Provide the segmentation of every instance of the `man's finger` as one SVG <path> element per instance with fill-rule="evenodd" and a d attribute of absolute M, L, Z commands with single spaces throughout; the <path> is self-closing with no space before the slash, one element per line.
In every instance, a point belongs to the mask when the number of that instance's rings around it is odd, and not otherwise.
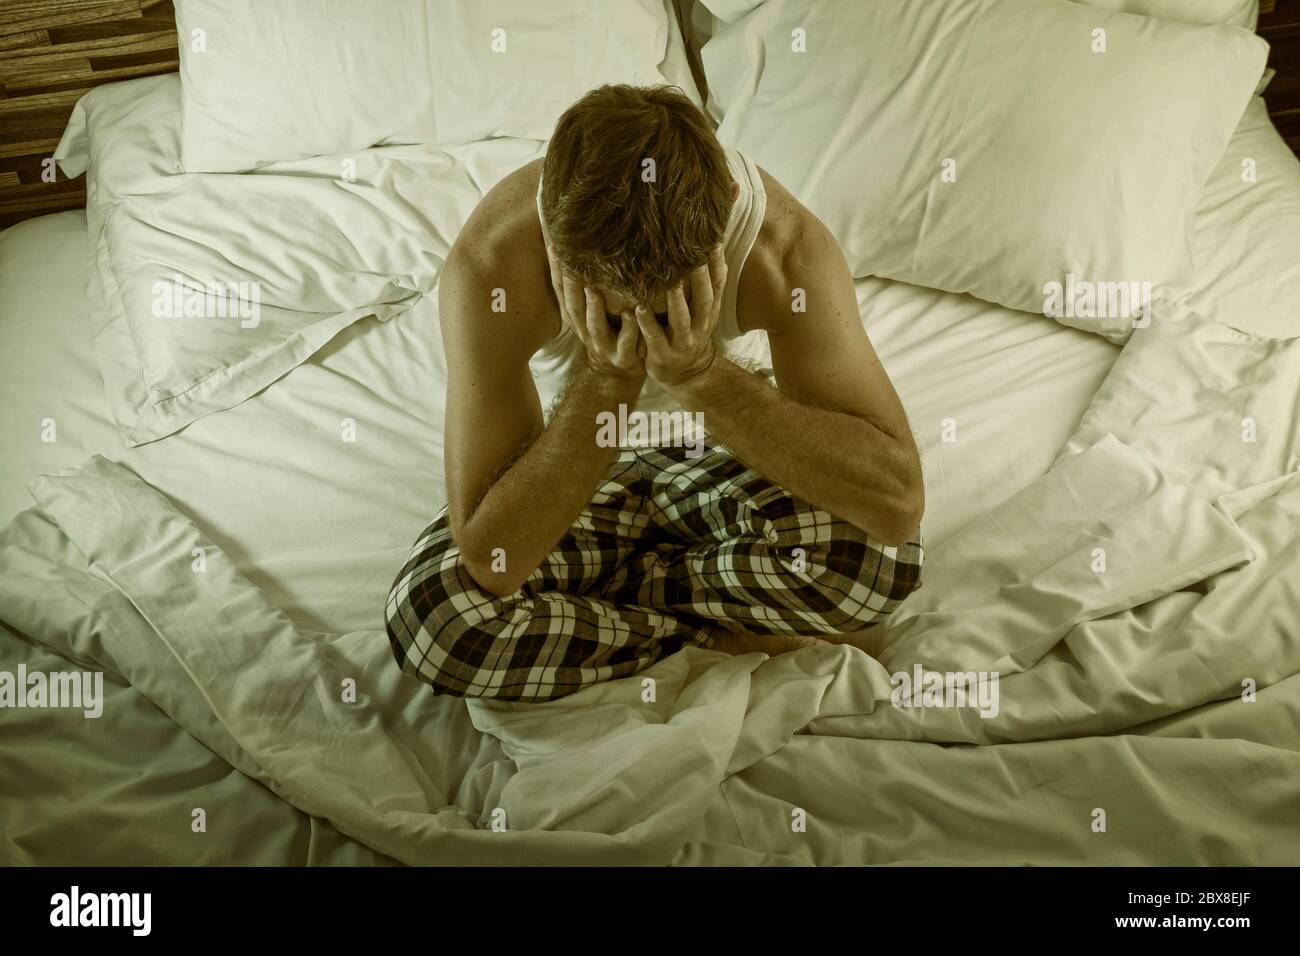
<path fill-rule="evenodd" d="M 584 287 L 586 328 L 593 341 L 608 352 L 612 352 L 614 348 L 614 336 L 607 319 L 603 295 L 589 287 Z"/>
<path fill-rule="evenodd" d="M 648 353 L 657 353 L 664 339 L 663 332 L 651 313 L 642 307 L 637 307 L 635 317 L 642 338 L 646 345 Z"/>
<path fill-rule="evenodd" d="M 695 269 L 690 274 L 690 279 L 692 295 L 691 306 L 691 318 L 693 330 L 704 331 L 713 308 L 715 298 L 708 263 Z"/>
<path fill-rule="evenodd" d="M 553 248 L 547 243 L 546 248 L 549 268 L 550 278 L 560 314 L 562 326 L 572 324 L 568 319 L 568 306 L 566 302 L 565 295 L 563 276 L 558 257 Z"/>
<path fill-rule="evenodd" d="M 686 338 L 692 328 L 693 318 L 690 307 L 688 307 L 681 283 L 668 289 L 666 296 L 669 326 L 673 334 L 673 345 L 679 345 L 684 344 Z"/>
<path fill-rule="evenodd" d="M 723 293 L 727 279 L 728 269 L 721 245 L 715 247 L 709 265 L 715 302 L 720 303 L 723 297 Z"/>
<path fill-rule="evenodd" d="M 711 337 L 719 321 L 724 298 L 724 291 L 727 283 L 728 269 L 721 245 L 715 247 L 714 252 L 709 263 L 709 269 L 711 278 L 713 297 L 712 309 L 709 318 L 707 332 Z"/>
<path fill-rule="evenodd" d="M 562 298 L 566 319 L 572 327 L 580 325 L 579 319 L 584 313 L 584 309 L 582 288 L 579 283 L 567 276 L 561 277 Z"/>
<path fill-rule="evenodd" d="M 625 309 L 621 315 L 622 323 L 617 337 L 616 354 L 619 364 L 624 365 L 630 362 L 639 350 L 641 338 L 639 328 L 631 311 Z"/>
<path fill-rule="evenodd" d="M 685 342 L 690 332 L 692 318 L 682 292 L 680 283 L 666 293 L 668 317 L 668 326 L 671 333 L 671 342 L 675 345 Z M 681 298 L 679 307 L 674 307 L 674 289 Z"/>
<path fill-rule="evenodd" d="M 558 258 L 552 246 L 548 244 L 545 246 L 548 260 L 548 265 L 552 284 L 558 299 L 562 300 L 563 291 L 561 271 L 559 265 Z"/>

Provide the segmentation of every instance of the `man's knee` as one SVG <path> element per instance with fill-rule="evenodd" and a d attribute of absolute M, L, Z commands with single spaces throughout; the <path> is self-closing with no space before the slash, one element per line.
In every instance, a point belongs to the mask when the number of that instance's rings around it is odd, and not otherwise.
<path fill-rule="evenodd" d="M 827 547 L 824 561 L 813 578 L 821 599 L 827 606 L 820 616 L 831 633 L 848 633 L 872 627 L 888 617 L 906 598 L 920 587 L 924 550 L 919 540 L 895 547 L 886 547 L 854 529 L 850 533 L 840 536 Z"/>
<path fill-rule="evenodd" d="M 437 692 L 458 696 L 494 696 L 491 680 L 485 680 L 485 668 L 494 657 L 493 645 L 498 641 L 504 618 L 512 618 L 518 613 L 511 598 L 500 598 L 478 587 L 465 565 L 448 532 L 440 533 L 435 523 L 417 544 L 390 591 L 385 614 L 387 636 L 395 659 L 402 671 L 431 685 Z"/>

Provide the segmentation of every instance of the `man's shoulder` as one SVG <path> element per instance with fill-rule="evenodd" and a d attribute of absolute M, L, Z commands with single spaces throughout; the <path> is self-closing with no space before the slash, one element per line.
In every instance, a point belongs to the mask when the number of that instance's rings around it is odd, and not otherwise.
<path fill-rule="evenodd" d="M 770 308 L 772 302 L 789 302 L 793 288 L 801 281 L 803 252 L 814 250 L 829 232 L 824 224 L 774 177 L 759 168 L 767 199 L 764 219 L 743 267 L 738 286 L 738 312 L 746 328 L 765 328 L 773 332 L 772 323 L 784 310 Z M 745 315 L 759 317 L 758 321 L 744 322 Z"/>
<path fill-rule="evenodd" d="M 537 180 L 541 170 L 541 160 L 534 160 L 502 178 L 480 201 L 465 223 L 447 255 L 443 280 L 453 276 L 460 289 L 504 291 L 506 312 L 517 319 L 547 321 L 552 317 L 546 248 L 537 214 Z"/>
<path fill-rule="evenodd" d="M 557 333 L 560 318 L 552 301 L 541 224 L 537 216 L 537 178 L 541 172 L 541 159 L 516 169 L 490 189 L 461 228 L 443 266 L 439 297 L 446 310 L 442 322 L 463 329 L 492 329 L 498 338 L 501 329 L 513 328 L 512 339 L 528 354 Z"/>
<path fill-rule="evenodd" d="M 489 190 L 467 219 L 452 247 L 463 265 L 478 268 L 508 268 L 517 266 L 532 253 L 544 264 L 545 252 L 535 198 L 542 160 L 537 159 L 508 174 Z"/>

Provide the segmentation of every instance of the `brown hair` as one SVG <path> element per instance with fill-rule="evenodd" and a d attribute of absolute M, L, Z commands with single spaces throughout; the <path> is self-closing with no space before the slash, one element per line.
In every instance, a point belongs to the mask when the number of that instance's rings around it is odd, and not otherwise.
<path fill-rule="evenodd" d="M 665 86 L 604 85 L 587 93 L 560 116 L 544 159 L 541 204 L 548 236 L 565 270 L 590 284 L 599 285 L 642 306 L 685 277 L 691 270 L 707 262 L 713 247 L 723 239 L 732 204 L 732 181 L 725 153 L 701 111 L 677 88 Z M 653 182 L 643 180 L 644 160 L 653 160 Z"/>

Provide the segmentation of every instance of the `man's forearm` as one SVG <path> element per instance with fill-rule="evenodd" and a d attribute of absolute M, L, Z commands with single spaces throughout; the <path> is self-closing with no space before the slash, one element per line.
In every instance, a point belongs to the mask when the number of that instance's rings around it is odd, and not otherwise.
<path fill-rule="evenodd" d="M 920 467 L 911 435 L 891 435 L 882 427 L 855 415 L 804 405 L 719 356 L 705 372 L 669 391 L 688 410 L 702 412 L 705 429 L 738 459 L 776 485 L 811 504 L 845 520 L 887 545 L 900 545 L 915 536 L 924 504 Z"/>
<path fill-rule="evenodd" d="M 551 421 L 529 448 L 496 479 L 456 537 L 467 569 L 482 588 L 501 596 L 513 594 L 563 538 L 603 480 L 618 448 L 601 448 L 596 443 L 598 412 L 615 411 L 621 402 L 633 406 L 639 394 L 644 377 L 618 377 L 594 372 L 584 363 L 577 364 Z"/>

